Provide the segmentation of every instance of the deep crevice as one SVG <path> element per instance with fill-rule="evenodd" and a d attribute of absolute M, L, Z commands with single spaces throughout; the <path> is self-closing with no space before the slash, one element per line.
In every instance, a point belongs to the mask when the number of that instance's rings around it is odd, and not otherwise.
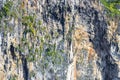
<path fill-rule="evenodd" d="M 10 46 L 10 50 L 12 57 L 13 60 L 17 59 L 16 58 L 15 51 L 15 49 L 12 43 Z"/>
<path fill-rule="evenodd" d="M 23 74 L 24 80 L 28 80 L 28 72 L 29 74 L 28 70 L 27 61 L 25 57 L 23 55 L 22 60 L 23 70 Z"/>

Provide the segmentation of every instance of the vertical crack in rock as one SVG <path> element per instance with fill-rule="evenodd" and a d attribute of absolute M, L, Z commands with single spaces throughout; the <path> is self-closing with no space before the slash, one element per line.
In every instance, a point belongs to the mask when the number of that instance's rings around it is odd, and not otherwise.
<path fill-rule="evenodd" d="M 60 21 L 62 25 L 63 33 L 63 40 L 64 38 L 65 26 L 65 16 L 64 18 L 65 14 L 65 11 L 64 6 L 65 8 L 65 3 L 62 3 L 61 13 L 61 17 Z"/>
<path fill-rule="evenodd" d="M 19 51 L 19 55 L 22 62 L 23 74 L 23 76 L 24 80 L 28 80 L 29 76 L 29 69 L 27 64 L 28 64 L 27 60 L 25 56 L 25 54 L 24 56 L 20 50 Z M 20 48 L 20 45 L 19 46 Z"/>
<path fill-rule="evenodd" d="M 48 0 L 47 0 L 45 5 L 44 6 L 45 10 L 43 11 L 44 15 L 43 13 L 43 19 L 47 24 L 49 20 L 49 19 L 54 20 L 60 22 L 62 26 L 62 30 L 63 38 L 64 39 L 65 34 L 64 36 L 65 28 L 65 15 L 66 13 L 65 6 L 66 8 L 65 1 L 63 3 L 61 0 L 59 4 L 52 5 Z"/>
<path fill-rule="evenodd" d="M 101 73 L 103 78 L 103 80 L 112 80 L 116 78 L 118 74 L 118 67 L 116 63 L 114 61 L 111 55 L 110 54 L 110 44 L 107 40 L 107 25 L 106 20 L 105 22 L 103 18 L 103 20 L 99 20 L 98 12 L 96 11 L 93 13 L 95 14 L 93 22 L 94 27 L 94 31 L 95 35 L 92 41 L 94 48 L 96 51 L 98 55 L 99 58 L 100 56 L 101 60 L 101 65 L 102 69 Z"/>
<path fill-rule="evenodd" d="M 23 74 L 24 80 L 28 80 L 28 72 L 29 74 L 28 70 L 27 61 L 25 57 L 23 55 L 21 59 L 22 59 L 23 70 Z"/>
<path fill-rule="evenodd" d="M 10 45 L 10 51 L 13 59 L 14 61 L 16 57 L 15 53 L 14 49 L 15 51 L 13 44 Z"/>
<path fill-rule="evenodd" d="M 103 16 L 102 15 L 104 14 L 102 14 L 88 4 L 89 2 L 90 1 L 86 1 L 86 4 L 83 5 L 86 7 L 81 6 L 76 8 L 78 9 L 78 11 L 80 14 L 82 19 L 85 23 L 84 25 L 88 26 L 88 32 L 90 35 L 90 42 L 92 42 L 93 46 L 93 47 L 95 50 L 97 54 L 101 61 L 99 63 L 98 59 L 97 61 L 100 65 L 97 66 L 101 68 L 98 69 L 101 71 L 102 79 L 103 80 L 112 80 L 117 78 L 118 74 L 118 66 L 115 62 L 115 61 L 112 57 L 110 53 L 110 47 L 111 45 L 107 39 L 108 38 L 107 35 L 107 24 Z M 91 22 L 93 26 L 94 25 L 93 31 L 90 25 Z M 94 33 L 94 34 L 91 33 L 95 32 Z M 94 35 L 94 37 L 91 36 Z"/>

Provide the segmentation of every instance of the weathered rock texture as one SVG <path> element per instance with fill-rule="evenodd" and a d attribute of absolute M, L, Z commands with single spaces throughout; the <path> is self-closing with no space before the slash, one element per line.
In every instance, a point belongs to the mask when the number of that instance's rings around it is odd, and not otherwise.
<path fill-rule="evenodd" d="M 120 80 L 120 53 L 119 49 L 120 45 L 120 34 L 119 30 L 120 24 L 118 18 L 113 18 L 106 16 L 105 11 L 103 6 L 99 0 L 10 0 L 14 3 L 10 9 L 11 15 L 3 16 L 0 22 L 0 76 L 0 80 Z M 0 10 L 2 8 L 7 1 L 0 1 Z"/>

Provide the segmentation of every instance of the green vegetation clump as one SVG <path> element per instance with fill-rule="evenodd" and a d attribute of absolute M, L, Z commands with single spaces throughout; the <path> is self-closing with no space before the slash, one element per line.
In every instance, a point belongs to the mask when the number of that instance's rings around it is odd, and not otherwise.
<path fill-rule="evenodd" d="M 0 11 L 0 21 L 4 15 L 6 17 L 10 15 L 10 12 L 13 2 L 9 1 L 7 1 L 4 5 Z"/>
<path fill-rule="evenodd" d="M 22 16 L 22 24 L 26 26 L 29 26 L 29 30 L 25 30 L 24 32 L 30 32 L 35 35 L 36 33 L 35 29 L 34 28 L 35 24 L 34 20 L 35 22 L 35 16 L 34 16 L 28 15 L 30 16 Z"/>
<path fill-rule="evenodd" d="M 16 75 L 12 75 L 14 76 L 11 76 L 9 80 L 17 80 L 17 76 Z"/>
<path fill-rule="evenodd" d="M 120 9 L 117 8 L 120 8 L 120 0 L 100 0 L 101 2 L 108 11 L 111 16 L 119 15 L 118 16 L 120 15 Z"/>

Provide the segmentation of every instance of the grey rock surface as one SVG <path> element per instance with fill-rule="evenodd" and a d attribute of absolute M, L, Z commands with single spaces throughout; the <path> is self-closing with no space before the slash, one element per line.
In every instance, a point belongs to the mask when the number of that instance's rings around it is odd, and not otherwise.
<path fill-rule="evenodd" d="M 120 24 L 118 18 L 111 18 L 106 15 L 104 9 L 99 0 L 9 0 L 13 2 L 13 4 L 10 8 L 10 15 L 9 13 L 5 15 L 0 14 L 0 16 L 4 16 L 0 20 L 0 76 L 0 80 L 120 80 L 120 55 L 119 51 L 120 45 L 120 39 L 119 30 Z M 3 7 L 0 1 L 0 9 L 2 12 Z M 3 3 L 6 5 L 7 0 Z"/>

